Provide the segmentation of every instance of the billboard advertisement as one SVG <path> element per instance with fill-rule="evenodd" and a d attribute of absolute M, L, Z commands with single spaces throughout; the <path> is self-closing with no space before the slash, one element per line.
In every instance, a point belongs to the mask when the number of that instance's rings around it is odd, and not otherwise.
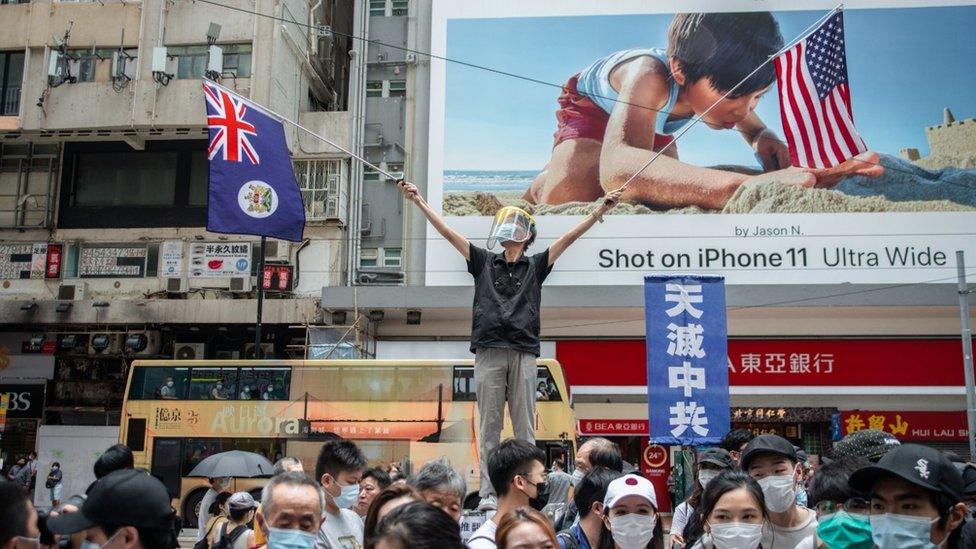
<path fill-rule="evenodd" d="M 546 283 L 560 285 L 638 285 L 647 273 L 697 273 L 725 276 L 729 284 L 803 284 L 953 282 L 957 249 L 976 259 L 976 74 L 971 68 L 976 41 L 966 38 L 976 26 L 976 5 L 931 1 L 847 2 L 839 25 L 811 35 L 811 30 L 836 3 L 696 0 L 691 2 L 516 0 L 460 2 L 434 0 L 431 53 L 448 59 L 431 61 L 429 162 L 427 200 L 455 228 L 477 245 L 484 246 L 495 211 L 512 204 L 533 212 L 539 234 L 529 253 L 542 250 L 592 212 L 605 192 L 631 180 L 623 201 L 560 258 Z M 470 285 L 463 259 L 428 225 L 425 280 L 428 285 Z M 810 88 L 779 98 L 775 55 L 806 36 L 804 57 L 782 66 L 783 74 L 813 78 Z M 845 138 L 858 157 L 830 169 L 792 167 L 806 157 L 841 158 Z M 848 117 L 854 137 L 832 133 L 829 124 Z M 851 110 L 828 101 L 831 85 L 843 91 Z M 813 139 L 799 139 L 797 127 L 813 128 Z M 796 105 L 820 91 L 822 104 Z M 820 54 L 824 32 L 837 42 Z"/>

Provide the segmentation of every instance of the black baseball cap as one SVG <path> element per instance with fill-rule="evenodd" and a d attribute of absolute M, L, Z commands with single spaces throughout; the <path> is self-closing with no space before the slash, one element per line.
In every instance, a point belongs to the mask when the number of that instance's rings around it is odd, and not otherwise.
<path fill-rule="evenodd" d="M 832 455 L 836 459 L 841 459 L 849 457 L 862 457 L 871 461 L 876 462 L 889 451 L 901 443 L 893 434 L 873 429 L 864 429 L 849 434 L 835 444 Z"/>
<path fill-rule="evenodd" d="M 168 491 L 161 482 L 144 471 L 133 469 L 123 469 L 112 472 L 96 481 L 87 498 L 79 511 L 50 518 L 47 522 L 48 528 L 55 534 L 73 534 L 97 525 L 128 526 L 159 530 L 170 530 L 174 528 L 175 512 L 172 508 Z"/>
<path fill-rule="evenodd" d="M 881 477 L 894 476 L 927 490 L 945 494 L 957 501 L 962 501 L 965 484 L 962 475 L 950 459 L 940 452 L 930 447 L 914 444 L 903 444 L 891 449 L 874 465 L 857 470 L 850 476 L 849 485 L 856 490 L 868 493 L 877 479 Z"/>
<path fill-rule="evenodd" d="M 747 470 L 752 459 L 762 454 L 774 454 L 786 457 L 795 463 L 799 461 L 795 447 L 786 439 L 780 436 L 773 434 L 764 434 L 756 437 L 750 441 L 742 452 L 740 459 L 740 466 L 742 470 Z"/>
<path fill-rule="evenodd" d="M 721 448 L 708 448 L 699 454 L 699 463 L 708 463 L 716 465 L 725 469 L 731 469 L 733 466 L 732 460 L 729 452 Z"/>

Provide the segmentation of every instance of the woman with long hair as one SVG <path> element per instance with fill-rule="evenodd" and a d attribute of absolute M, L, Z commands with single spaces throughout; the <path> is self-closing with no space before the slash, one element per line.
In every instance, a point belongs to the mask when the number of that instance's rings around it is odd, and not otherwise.
<path fill-rule="evenodd" d="M 556 549 L 558 545 L 555 532 L 547 518 L 539 512 L 529 507 L 518 507 L 502 517 L 499 523 L 495 538 L 497 549 Z"/>
<path fill-rule="evenodd" d="M 670 531 L 672 546 L 676 544 L 685 548 L 686 537 L 685 533 L 686 525 L 693 532 L 701 533 L 699 521 L 694 520 L 696 507 L 699 507 L 703 491 L 710 481 L 724 471 L 731 470 L 733 465 L 731 456 L 728 451 L 721 448 L 710 448 L 698 454 L 698 466 L 696 472 L 696 481 L 692 494 L 683 502 L 676 507 L 674 512 Z"/>
<path fill-rule="evenodd" d="M 702 523 L 705 534 L 694 544 L 693 549 L 759 549 L 763 538 L 764 528 L 768 521 L 762 489 L 756 481 L 746 473 L 741 471 L 727 471 L 712 480 L 703 493 L 700 508 L 697 513 Z"/>

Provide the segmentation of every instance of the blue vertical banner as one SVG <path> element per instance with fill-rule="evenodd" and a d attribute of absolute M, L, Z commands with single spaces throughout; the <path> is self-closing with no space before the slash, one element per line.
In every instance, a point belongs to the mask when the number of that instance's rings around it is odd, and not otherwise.
<path fill-rule="evenodd" d="M 717 444 L 730 429 L 726 308 L 724 276 L 654 275 L 644 277 L 649 424 L 651 443 L 677 445 Z"/>

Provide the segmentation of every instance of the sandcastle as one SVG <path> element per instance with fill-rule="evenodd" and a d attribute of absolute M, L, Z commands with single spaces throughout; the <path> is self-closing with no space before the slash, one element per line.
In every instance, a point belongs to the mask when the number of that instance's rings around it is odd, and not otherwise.
<path fill-rule="evenodd" d="M 914 148 L 905 148 L 900 151 L 901 156 L 919 166 L 927 169 L 936 170 L 948 167 L 965 168 L 976 168 L 976 118 L 970 118 L 957 121 L 947 106 L 944 110 L 944 120 L 943 124 L 926 127 L 925 131 L 931 154 L 922 158 L 918 149 Z"/>

